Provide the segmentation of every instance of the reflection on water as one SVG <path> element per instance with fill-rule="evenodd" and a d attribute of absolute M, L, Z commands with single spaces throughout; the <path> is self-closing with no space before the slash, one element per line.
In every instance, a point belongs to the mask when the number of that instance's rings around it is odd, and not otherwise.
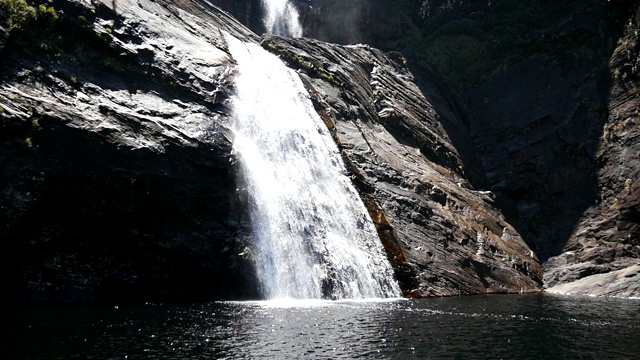
<path fill-rule="evenodd" d="M 311 358 L 329 359 L 342 358 L 472 358 L 503 359 L 549 358 L 640 359 L 640 301 L 632 300 L 565 297 L 535 294 L 514 296 L 482 296 L 421 300 L 402 300 L 371 302 L 292 301 L 286 302 L 236 302 L 197 304 L 104 307 L 26 308 L 0 308 L 0 353 L 3 359 L 196 359 Z"/>

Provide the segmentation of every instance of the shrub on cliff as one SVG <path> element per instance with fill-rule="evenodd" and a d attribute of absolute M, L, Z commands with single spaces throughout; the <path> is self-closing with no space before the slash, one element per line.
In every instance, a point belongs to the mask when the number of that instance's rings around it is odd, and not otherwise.
<path fill-rule="evenodd" d="M 46 4 L 39 4 L 32 5 L 23 0 L 0 0 L 0 23 L 10 31 L 14 29 L 25 29 L 28 23 L 37 19 L 41 19 L 53 22 L 58 19 L 58 14 L 54 7 Z"/>
<path fill-rule="evenodd" d="M 0 17 L 2 21 L 8 28 L 10 30 L 17 28 L 21 28 L 27 22 L 36 18 L 36 9 L 32 6 L 28 4 L 23 0 L 0 0 Z"/>

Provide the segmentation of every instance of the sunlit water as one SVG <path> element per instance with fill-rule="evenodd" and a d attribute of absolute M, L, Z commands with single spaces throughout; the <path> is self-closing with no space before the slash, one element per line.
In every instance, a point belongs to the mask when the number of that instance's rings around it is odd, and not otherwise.
<path fill-rule="evenodd" d="M 265 299 L 288 298 L 312 299 L 316 298 L 349 299 L 398 297 L 400 292 L 375 227 L 365 207 L 347 175 L 339 151 L 326 126 L 315 110 L 307 92 L 296 72 L 283 65 L 282 61 L 256 44 L 246 44 L 227 34 L 229 49 L 237 65 L 237 75 L 234 81 L 236 93 L 233 99 L 234 120 L 231 126 L 234 134 L 233 147 L 238 157 L 248 198 L 255 239 L 252 250 Z"/>
<path fill-rule="evenodd" d="M 321 359 L 383 358 L 402 359 L 640 359 L 640 301 L 632 300 L 562 297 L 547 295 L 516 295 L 512 296 L 481 296 L 410 301 L 362 302 L 299 301 L 280 304 L 276 302 L 231 302 L 173 305 L 46 308 L 0 308 L 0 353 L 3 359 L 292 359 L 300 358 Z"/>
<path fill-rule="evenodd" d="M 278 35 L 283 35 L 295 37 L 301 37 L 303 34 L 303 29 L 300 23 L 299 17 L 299 13 L 293 4 L 288 0 L 262 0 L 264 10 L 263 23 L 268 33 Z"/>

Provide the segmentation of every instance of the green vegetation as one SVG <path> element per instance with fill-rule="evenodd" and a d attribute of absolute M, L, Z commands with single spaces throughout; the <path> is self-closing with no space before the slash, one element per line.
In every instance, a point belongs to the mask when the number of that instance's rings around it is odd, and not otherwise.
<path fill-rule="evenodd" d="M 53 6 L 49 6 L 44 4 L 37 4 L 33 5 L 25 0 L 0 0 L 0 21 L 11 33 L 11 37 L 15 43 L 35 49 L 42 53 L 49 53 L 54 52 L 54 55 L 60 55 L 56 51 L 59 41 L 59 35 L 57 39 L 49 29 L 54 26 L 59 17 L 58 13 Z"/>
<path fill-rule="evenodd" d="M 53 6 L 48 6 L 44 4 L 40 4 L 38 8 L 40 16 L 54 20 L 54 21 L 58 19 L 58 15 L 56 10 L 55 10 Z"/>
<path fill-rule="evenodd" d="M 115 26 L 106 27 L 102 30 L 93 27 L 96 16 L 95 10 L 79 6 L 73 2 L 55 2 L 56 9 L 45 0 L 0 0 L 0 23 L 5 22 L 5 28 L 9 29 L 8 22 L 12 24 L 10 35 L 4 49 L 5 54 L 19 54 L 32 59 L 54 61 L 59 64 L 74 64 L 57 74 L 73 87 L 84 86 L 82 81 L 85 69 L 107 72 L 120 77 L 130 84 L 137 85 L 137 81 L 149 81 L 178 89 L 182 86 L 180 81 L 147 63 L 140 63 L 134 54 L 126 52 L 113 44 L 114 37 L 118 36 Z M 116 14 L 105 9 L 106 14 L 101 15 L 114 18 Z M 91 93 L 94 89 L 86 89 L 87 93 Z"/>
<path fill-rule="evenodd" d="M 8 26 L 9 30 L 20 28 L 30 21 L 36 19 L 37 14 L 35 8 L 27 3 L 23 0 L 0 0 L 0 15 L 4 20 Z"/>
<path fill-rule="evenodd" d="M 624 58 L 623 65 L 615 68 L 613 74 L 613 78 L 625 81 L 636 82 L 640 76 L 640 46 L 639 42 L 640 30 L 637 23 L 632 19 L 629 19 L 624 29 L 624 37 L 618 42 L 621 57 Z"/>
<path fill-rule="evenodd" d="M 269 51 L 277 55 L 292 66 L 299 68 L 305 69 L 310 75 L 314 75 L 323 79 L 339 87 L 344 87 L 345 83 L 341 81 L 332 73 L 328 71 L 321 65 L 316 65 L 310 60 L 301 55 L 289 53 L 279 48 L 274 44 L 270 42 L 266 44 Z"/>
<path fill-rule="evenodd" d="M 57 12 L 53 6 L 43 4 L 39 4 L 37 7 L 29 4 L 24 0 L 0 0 L 0 17 L 6 24 L 9 30 L 18 29 L 22 29 L 29 23 L 39 18 L 42 19 L 47 19 L 55 22 L 59 17 Z"/>

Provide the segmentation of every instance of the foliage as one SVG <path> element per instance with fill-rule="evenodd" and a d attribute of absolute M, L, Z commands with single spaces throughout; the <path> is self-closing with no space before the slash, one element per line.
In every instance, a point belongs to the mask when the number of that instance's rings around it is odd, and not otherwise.
<path fill-rule="evenodd" d="M 58 14 L 54 7 L 41 4 L 36 7 L 31 5 L 24 0 L 0 0 L 0 18 L 2 18 L 8 27 L 9 30 L 18 29 L 24 29 L 28 23 L 39 18 L 55 21 L 59 18 Z"/>
<path fill-rule="evenodd" d="M 8 26 L 9 30 L 12 30 L 16 28 L 20 28 L 28 22 L 36 18 L 36 9 L 32 6 L 26 3 L 25 0 L 0 0 L 0 15 L 4 20 Z"/>
<path fill-rule="evenodd" d="M 58 15 L 56 10 L 55 10 L 53 6 L 47 6 L 44 4 L 40 4 L 38 8 L 39 12 L 39 16 L 40 16 L 54 20 L 54 21 L 58 19 Z"/>

